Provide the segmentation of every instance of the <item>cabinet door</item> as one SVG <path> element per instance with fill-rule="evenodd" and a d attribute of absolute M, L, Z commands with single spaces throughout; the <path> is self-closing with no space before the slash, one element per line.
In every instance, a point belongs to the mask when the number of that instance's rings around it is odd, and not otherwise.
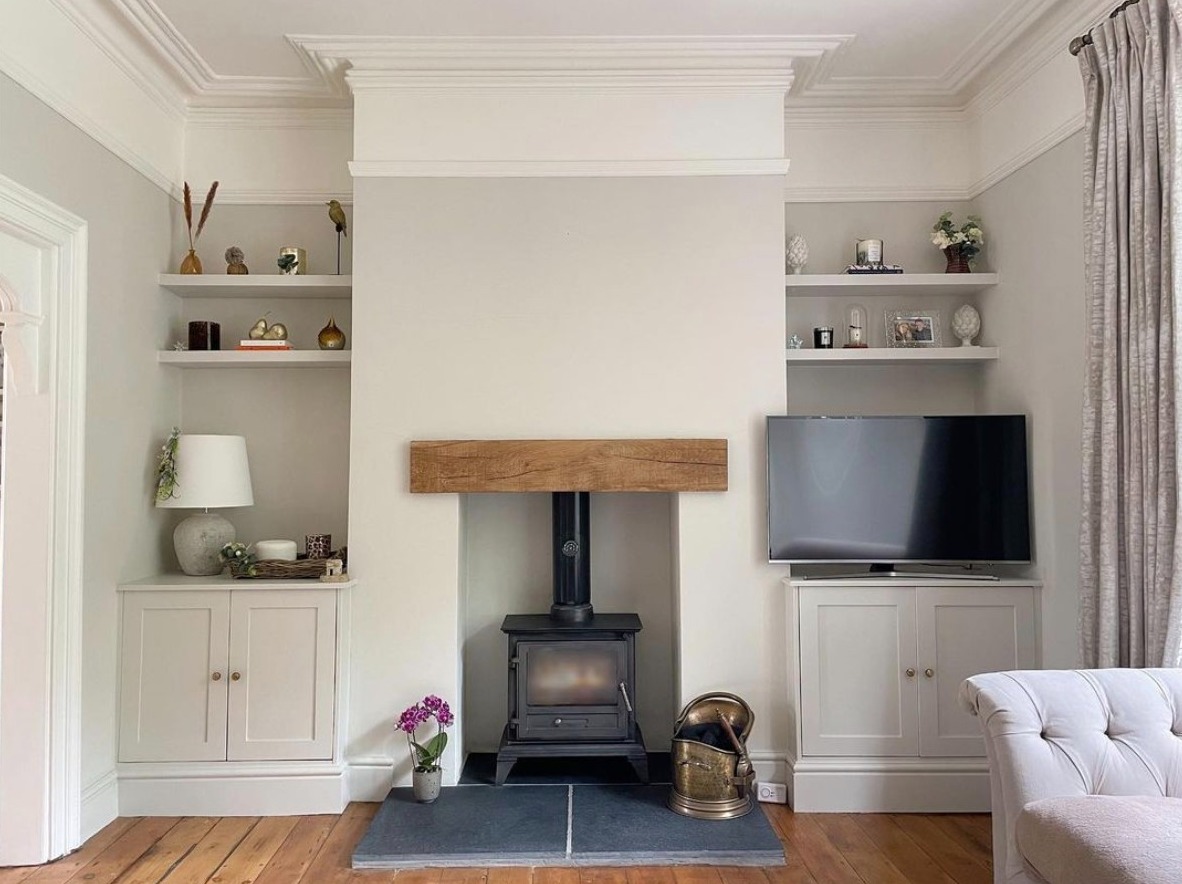
<path fill-rule="evenodd" d="M 865 588 L 803 587 L 799 593 L 799 606 L 802 750 L 805 755 L 833 755 L 915 756 L 918 752 L 918 696 L 914 673 L 916 649 L 914 592 L 911 588 L 877 587 Z"/>
<path fill-rule="evenodd" d="M 926 756 L 985 756 L 980 722 L 960 708 L 956 698 L 963 679 L 980 673 L 1037 667 L 1034 589 L 1030 587 L 919 587 L 917 594 L 920 683 L 920 754 Z"/>
<path fill-rule="evenodd" d="M 227 592 L 123 592 L 119 757 L 121 761 L 205 761 L 226 759 L 226 727 L 227 671 L 230 599 Z"/>
<path fill-rule="evenodd" d="M 232 593 L 230 628 L 230 667 L 228 753 L 229 760 L 298 760 L 331 759 L 333 752 L 333 714 L 335 698 L 336 594 L 333 590 L 237 590 Z"/>

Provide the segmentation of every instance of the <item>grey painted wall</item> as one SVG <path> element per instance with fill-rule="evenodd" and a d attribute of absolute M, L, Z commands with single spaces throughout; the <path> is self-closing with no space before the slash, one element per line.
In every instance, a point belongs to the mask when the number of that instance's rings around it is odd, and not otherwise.
<path fill-rule="evenodd" d="M 1046 583 L 1042 596 L 1044 665 L 1053 668 L 1078 665 L 1078 540 L 1082 462 L 1082 407 L 1085 370 L 1085 334 L 1087 310 L 1084 287 L 1083 228 L 1083 173 L 1084 137 L 1081 132 L 990 189 L 976 201 L 987 228 L 991 258 L 1002 271 L 1002 284 L 985 296 L 981 309 L 984 333 L 1003 347 L 1001 360 L 984 374 L 983 405 L 992 412 L 1024 412 L 1029 415 L 1036 572 Z"/>
<path fill-rule="evenodd" d="M 0 119 L 4 120 L 0 149 L 0 172 L 84 219 L 88 225 L 87 397 L 82 670 L 83 791 L 113 771 L 116 754 L 116 697 L 117 583 L 161 571 L 170 552 L 163 512 L 154 510 L 151 493 L 157 449 L 180 414 L 179 377 L 156 365 L 156 351 L 174 321 L 175 303 L 156 286 L 156 274 L 168 264 L 175 213 L 167 195 L 8 78 L 0 74 Z"/>

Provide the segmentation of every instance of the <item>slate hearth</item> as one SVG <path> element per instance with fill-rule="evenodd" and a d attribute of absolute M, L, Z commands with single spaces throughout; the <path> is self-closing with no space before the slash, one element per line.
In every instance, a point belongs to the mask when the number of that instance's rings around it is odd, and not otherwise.
<path fill-rule="evenodd" d="M 666 807 L 669 787 L 653 785 L 529 785 L 513 786 L 463 785 L 445 789 L 435 804 L 416 804 L 409 788 L 392 789 L 353 854 L 354 869 L 386 869 L 436 867 L 483 867 L 516 865 L 597 866 L 686 865 L 773 866 L 785 864 L 782 845 L 760 807 L 741 819 L 722 821 L 695 820 L 675 814 Z"/>

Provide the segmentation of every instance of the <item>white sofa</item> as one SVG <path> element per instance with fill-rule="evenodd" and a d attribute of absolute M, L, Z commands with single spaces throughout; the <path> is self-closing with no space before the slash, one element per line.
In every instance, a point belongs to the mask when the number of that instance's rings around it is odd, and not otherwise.
<path fill-rule="evenodd" d="M 1076 884 L 1182 882 L 1182 670 L 1115 670 L 1021 671 L 977 675 L 964 682 L 959 693 L 962 705 L 981 719 L 991 771 L 994 877 L 996 883 L 1066 881 Z"/>

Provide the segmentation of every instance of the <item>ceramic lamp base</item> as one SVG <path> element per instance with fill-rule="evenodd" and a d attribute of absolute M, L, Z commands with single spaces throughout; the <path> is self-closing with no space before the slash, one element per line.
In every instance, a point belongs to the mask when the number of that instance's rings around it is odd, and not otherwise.
<path fill-rule="evenodd" d="M 178 524 L 174 532 L 174 546 L 181 569 L 185 574 L 192 576 L 215 576 L 221 573 L 225 566 L 219 557 L 219 552 L 225 544 L 235 541 L 236 533 L 234 526 L 222 516 L 216 513 L 200 512 L 188 517 Z"/>

